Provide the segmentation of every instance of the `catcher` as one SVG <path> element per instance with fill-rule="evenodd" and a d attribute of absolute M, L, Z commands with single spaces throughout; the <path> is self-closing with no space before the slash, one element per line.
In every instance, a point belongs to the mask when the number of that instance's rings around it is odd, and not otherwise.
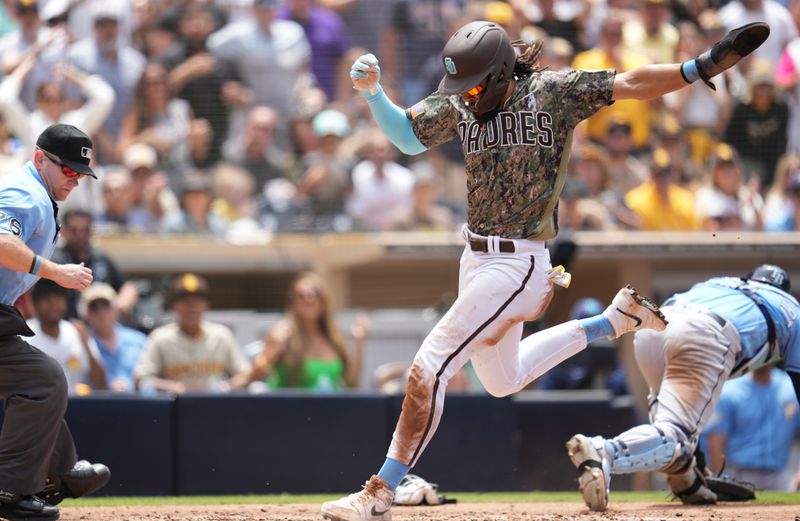
<path fill-rule="evenodd" d="M 744 277 L 715 277 L 695 285 L 689 291 L 671 296 L 661 308 L 669 323 L 663 332 L 640 330 L 634 336 L 634 346 L 637 363 L 650 388 L 650 423 L 637 426 L 611 439 L 576 434 L 566 444 L 569 457 L 578 470 L 580 491 L 589 509 L 601 511 L 606 509 L 611 475 L 656 470 L 665 474 L 671 491 L 685 504 L 713 504 L 720 500 L 745 500 L 754 498 L 754 488 L 730 478 L 711 476 L 700 453 L 696 452 L 699 437 L 711 416 L 720 397 L 725 381 L 770 364 L 780 363 L 790 376 L 796 395 L 800 396 L 800 305 L 790 293 L 789 275 L 779 266 L 763 264 Z"/>

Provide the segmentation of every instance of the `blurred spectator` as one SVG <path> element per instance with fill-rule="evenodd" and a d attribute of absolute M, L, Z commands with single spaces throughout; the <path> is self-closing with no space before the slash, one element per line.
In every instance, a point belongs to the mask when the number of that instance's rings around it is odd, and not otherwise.
<path fill-rule="evenodd" d="M 588 143 L 572 155 L 571 172 L 575 179 L 581 181 L 585 184 L 588 194 L 582 202 L 582 212 L 598 215 L 600 220 L 600 229 L 620 228 L 625 229 L 637 229 L 641 226 L 638 217 L 624 205 L 624 193 L 615 191 L 611 187 L 610 165 L 607 153 L 600 147 Z"/>
<path fill-rule="evenodd" d="M 30 150 L 25 148 L 20 140 L 14 136 L 10 135 L 9 130 L 1 113 L 0 115 L 0 174 L 15 171 L 15 168 L 21 168 L 26 160 Z"/>
<path fill-rule="evenodd" d="M 574 58 L 574 47 L 566 39 L 560 38 L 548 38 L 543 45 L 540 61 L 543 67 L 553 71 L 563 71 L 570 69 Z"/>
<path fill-rule="evenodd" d="M 226 221 L 229 225 L 244 219 L 254 220 L 257 216 L 257 207 L 254 199 L 255 185 L 253 177 L 245 170 L 234 165 L 222 163 L 216 167 L 213 174 L 213 190 L 216 197 L 212 203 L 212 212 Z"/>
<path fill-rule="evenodd" d="M 753 56 L 757 59 L 764 60 L 772 64 L 776 64 L 785 48 L 792 39 L 798 36 L 798 30 L 788 10 L 782 5 L 774 0 L 732 0 L 719 10 L 719 18 L 725 29 L 730 30 L 752 22 L 767 22 L 770 27 L 770 36 L 760 47 L 753 52 Z"/>
<path fill-rule="evenodd" d="M 197 162 L 197 166 L 204 167 L 219 161 L 223 144 L 228 135 L 230 108 L 241 108 L 249 104 L 252 99 L 252 93 L 239 82 L 235 71 L 231 69 L 230 65 L 218 59 L 208 51 L 206 43 L 209 37 L 218 27 L 213 8 L 210 4 L 189 4 L 182 12 L 178 27 L 180 38 L 165 53 L 160 60 L 169 70 L 168 82 L 172 93 L 187 101 L 195 117 L 208 121 L 211 127 L 212 134 L 209 152 L 202 161 Z"/>
<path fill-rule="evenodd" d="M 574 231 L 611 229 L 613 225 L 609 214 L 605 207 L 591 199 L 589 189 L 584 181 L 575 177 L 566 177 L 561 194 L 558 207 L 558 221 L 560 229 Z"/>
<path fill-rule="evenodd" d="M 623 27 L 623 39 L 625 47 L 631 51 L 644 53 L 651 63 L 675 63 L 676 49 L 679 38 L 678 29 L 670 22 L 670 6 L 671 0 L 636 0 L 635 3 L 639 8 L 640 17 L 626 22 Z"/>
<path fill-rule="evenodd" d="M 53 258 L 56 262 L 64 264 L 77 264 L 82 263 L 92 270 L 94 282 L 104 282 L 110 284 L 117 292 L 117 296 L 114 302 L 114 307 L 119 311 L 121 319 L 131 324 L 135 323 L 134 309 L 139 297 L 139 293 L 134 283 L 126 279 L 116 266 L 114 262 L 92 243 L 93 225 L 92 215 L 82 210 L 73 210 L 64 213 L 62 218 L 61 237 L 63 244 L 56 249 Z M 79 292 L 72 290 L 68 290 L 68 305 L 67 318 L 78 318 L 78 309 Z"/>
<path fill-rule="evenodd" d="M 625 48 L 622 43 L 623 18 L 619 12 L 611 11 L 603 22 L 598 46 L 578 54 L 571 65 L 576 69 L 614 69 L 620 72 L 625 72 L 649 63 L 648 58 L 639 52 Z M 624 115 L 630 124 L 632 142 L 635 150 L 648 146 L 650 134 L 650 106 L 648 102 L 639 100 L 622 100 L 602 109 L 586 120 L 587 135 L 595 141 L 601 141 L 609 121 L 613 115 Z"/>
<path fill-rule="evenodd" d="M 747 179 L 752 175 L 758 176 L 762 186 L 771 185 L 778 160 L 786 151 L 789 113 L 788 107 L 776 91 L 775 80 L 772 64 L 761 61 L 753 61 L 748 76 L 751 95 L 749 101 L 737 101 L 723 139 L 737 150 L 741 157 Z"/>
<path fill-rule="evenodd" d="M 764 213 L 765 230 L 770 231 L 791 231 L 800 230 L 800 157 L 796 154 L 788 154 L 781 159 L 776 170 L 776 177 L 767 194 Z"/>
<path fill-rule="evenodd" d="M 390 218 L 389 229 L 398 230 L 449 231 L 454 229 L 454 219 L 453 212 L 447 207 L 439 204 L 439 190 L 435 170 L 429 162 L 419 161 L 411 165 L 410 168 L 415 177 L 411 195 L 411 207 L 399 207 L 396 212 Z"/>
<path fill-rule="evenodd" d="M 694 198 L 692 192 L 678 186 L 673 176 L 671 165 L 671 159 L 667 151 L 659 148 L 653 151 L 650 172 L 650 180 L 628 192 L 625 196 L 625 203 L 641 220 L 643 230 L 670 231 L 694 230 L 698 228 L 698 221 L 694 211 Z"/>
<path fill-rule="evenodd" d="M 761 490 L 796 491 L 800 482 L 800 469 L 788 468 L 793 440 L 800 430 L 800 412 L 791 380 L 785 372 L 770 366 L 757 369 L 749 375 L 726 382 L 715 410 L 704 432 L 707 444 L 708 465 L 714 473 L 723 468 L 726 475 L 751 483 Z"/>
<path fill-rule="evenodd" d="M 122 8 L 115 2 L 105 1 L 92 3 L 91 16 L 93 27 L 93 36 L 85 38 L 70 46 L 67 51 L 67 62 L 90 74 L 95 74 L 103 78 L 112 88 L 116 95 L 113 107 L 103 127 L 103 131 L 93 136 L 99 163 L 117 162 L 117 142 L 125 115 L 132 100 L 138 83 L 145 66 L 145 59 L 140 52 L 132 48 L 127 42 L 122 40 L 120 26 L 123 16 Z"/>
<path fill-rule="evenodd" d="M 302 173 L 298 183 L 298 195 L 307 199 L 315 216 L 325 216 L 332 217 L 344 213 L 344 202 L 351 189 L 351 172 L 354 166 L 354 158 L 342 151 L 341 145 L 351 132 L 350 125 L 345 114 L 334 110 L 325 110 L 318 113 L 312 121 L 312 128 L 318 140 L 318 148 L 305 154 L 301 166 Z"/>
<path fill-rule="evenodd" d="M 664 148 L 669 154 L 672 159 L 673 176 L 680 185 L 692 190 L 699 184 L 706 180 L 707 172 L 693 161 L 685 133 L 674 114 L 668 113 L 662 116 L 659 123 L 654 130 L 655 138 L 653 145 L 657 148 Z"/>
<path fill-rule="evenodd" d="M 691 159 L 697 167 L 705 164 L 714 145 L 722 134 L 732 111 L 733 101 L 730 96 L 725 73 L 715 77 L 713 82 L 717 88 L 713 91 L 702 82 L 697 82 L 667 94 L 663 98 L 665 106 L 677 116 L 681 127 L 685 130 L 685 136 L 681 141 L 687 142 L 691 150 Z M 694 58 L 706 49 L 717 40 L 716 35 L 711 37 L 691 22 L 684 22 L 679 25 L 680 39 L 678 44 L 676 60 L 681 62 Z"/>
<path fill-rule="evenodd" d="M 169 179 L 162 171 L 158 170 L 158 164 L 157 153 L 152 146 L 142 143 L 132 143 L 125 151 L 123 157 L 123 166 L 130 172 L 132 180 L 130 195 L 133 207 L 139 211 L 146 211 L 156 220 L 160 220 L 166 214 L 178 210 L 179 204 L 176 196 L 169 186 Z"/>
<path fill-rule="evenodd" d="M 161 230 L 166 233 L 181 233 L 204 234 L 212 235 L 219 238 L 224 238 L 227 226 L 225 219 L 211 212 L 211 206 L 213 199 L 212 186 L 209 178 L 204 172 L 194 171 L 184 175 L 179 199 L 180 205 L 179 211 L 165 215 L 161 223 Z"/>
<path fill-rule="evenodd" d="M 31 295 L 35 318 L 28 319 L 27 324 L 35 334 L 38 348 L 57 360 L 61 366 L 67 379 L 70 394 L 88 394 L 87 389 L 81 389 L 79 384 L 84 384 L 95 390 L 107 389 L 105 371 L 100 360 L 100 355 L 96 343 L 89 336 L 84 325 L 78 320 L 65 321 L 67 308 L 67 289 L 48 279 L 40 279 L 31 290 Z"/>
<path fill-rule="evenodd" d="M 648 177 L 647 167 L 633 155 L 632 127 L 627 116 L 620 114 L 614 114 L 609 119 L 602 138 L 602 144 L 608 153 L 609 187 L 619 194 L 623 194 L 644 182 Z"/>
<path fill-rule="evenodd" d="M 161 64 L 152 63 L 147 65 L 142 74 L 132 103 L 123 123 L 118 144 L 118 153 L 120 158 L 132 143 L 144 143 L 153 147 L 158 153 L 160 167 L 168 174 L 173 188 L 177 188 L 181 173 L 190 167 L 192 159 L 191 144 L 189 138 L 194 121 L 188 102 L 171 96 L 167 80 L 167 72 Z"/>
<path fill-rule="evenodd" d="M 133 202 L 133 185 L 131 173 L 124 167 L 112 167 L 104 171 L 101 181 L 104 205 L 105 210 L 95 218 L 95 229 L 98 234 L 154 233 L 157 229 L 157 222 L 155 217 L 147 208 L 140 206 L 135 206 Z"/>
<path fill-rule="evenodd" d="M 776 67 L 775 73 L 777 84 L 785 91 L 786 99 L 790 108 L 790 114 L 787 143 L 787 150 L 793 152 L 800 152 L 800 83 L 798 82 L 800 70 L 800 36 L 791 41 L 783 52 L 781 58 Z M 800 2 L 797 2 L 798 8 L 800 14 Z"/>
<path fill-rule="evenodd" d="M 763 226 L 762 218 L 763 200 L 759 191 L 758 178 L 754 176 L 745 184 L 742 178 L 742 173 L 735 152 L 729 145 L 723 143 L 716 146 L 711 159 L 711 182 L 695 191 L 695 212 L 703 228 L 709 230 L 761 230 Z"/>
<path fill-rule="evenodd" d="M 291 125 L 297 114 L 301 91 L 310 84 L 309 79 L 310 46 L 301 26 L 294 22 L 274 18 L 278 0 L 253 0 L 252 18 L 230 24 L 212 35 L 207 43 L 212 54 L 238 72 L 244 85 L 253 92 L 253 104 L 270 106 L 279 114 L 274 133 L 279 146 L 290 150 Z M 234 140 L 238 138 L 238 129 L 231 134 Z"/>
<path fill-rule="evenodd" d="M 238 138 L 225 144 L 224 153 L 225 160 L 247 170 L 254 178 L 257 190 L 261 191 L 269 180 L 285 178 L 289 164 L 289 155 L 279 148 L 275 141 L 275 131 L 278 124 L 279 114 L 275 109 L 265 106 L 257 106 L 252 108 L 248 114 L 244 130 Z"/>
<path fill-rule="evenodd" d="M 375 132 L 364 147 L 363 154 L 365 158 L 354 167 L 352 175 L 353 181 L 353 192 L 346 205 L 348 213 L 357 225 L 363 230 L 376 231 L 385 230 L 390 223 L 390 216 L 412 206 L 411 193 L 415 181 L 413 172 L 393 161 L 397 151 L 383 134 Z"/>
<path fill-rule="evenodd" d="M 137 23 L 132 34 L 132 45 L 143 53 L 149 61 L 159 61 L 178 39 L 178 20 L 168 14 L 168 5 L 166 1 L 148 1 L 134 2 L 134 16 Z"/>
<path fill-rule="evenodd" d="M 380 48 L 381 66 L 385 71 L 385 77 L 397 79 L 401 84 L 396 85 L 400 91 L 399 103 L 410 106 L 429 94 L 424 83 L 420 78 L 421 69 L 427 58 L 440 53 L 444 44 L 451 34 L 451 21 L 462 14 L 462 3 L 457 0 L 394 0 L 390 13 L 390 23 L 383 33 L 383 41 Z"/>
<path fill-rule="evenodd" d="M 248 382 L 250 367 L 230 329 L 224 325 L 207 321 L 204 317 L 209 308 L 209 285 L 204 278 L 191 274 L 185 274 L 176 278 L 171 285 L 168 302 L 176 320 L 151 331 L 135 371 L 135 376 L 139 389 L 144 392 L 160 391 L 179 394 L 188 391 L 225 392 L 244 387 Z"/>
<path fill-rule="evenodd" d="M 565 39 L 573 48 L 584 49 L 583 26 L 583 18 L 589 12 L 585 8 L 580 11 L 573 10 L 570 12 L 564 9 L 565 2 L 557 0 L 545 0 L 537 2 L 524 2 L 525 6 L 524 13 L 528 22 L 543 30 L 549 37 Z"/>
<path fill-rule="evenodd" d="M 4 75 L 9 74 L 15 70 L 29 54 L 40 54 L 46 45 L 46 35 L 43 30 L 39 13 L 40 6 L 36 0 L 13 0 L 4 2 L 8 9 L 8 13 L 16 23 L 16 28 L 0 38 L 0 72 Z M 24 86 L 25 94 L 22 101 L 28 109 L 32 109 L 34 105 L 34 86 L 32 82 Z"/>
<path fill-rule="evenodd" d="M 92 340 L 96 343 L 110 390 L 117 392 L 135 392 L 134 370 L 147 338 L 142 332 L 124 326 L 117 321 L 117 312 L 112 305 L 118 295 L 110 285 L 103 283 L 93 283 L 81 294 L 80 305 L 80 314 L 87 323 Z"/>
<path fill-rule="evenodd" d="M 306 272 L 299 275 L 290 286 L 286 315 L 264 336 L 264 350 L 254 359 L 252 379 L 268 378 L 269 386 L 276 388 L 302 388 L 323 391 L 357 386 L 360 373 L 368 327 L 366 316 L 360 314 L 350 331 L 355 345 L 354 351 L 350 351 L 344 335 L 339 329 L 336 323 L 332 297 L 330 290 L 322 278 L 315 274 Z"/>
<path fill-rule="evenodd" d="M 366 49 L 379 49 L 382 34 L 391 17 L 391 7 L 395 0 L 319 0 L 320 4 L 336 12 L 341 17 L 347 28 L 347 32 L 352 45 Z M 353 60 L 346 59 L 347 67 L 351 64 Z"/>
<path fill-rule="evenodd" d="M 111 110 L 115 97 L 113 90 L 103 79 L 95 75 L 87 75 L 70 66 L 62 64 L 55 69 L 56 78 L 40 83 L 36 90 L 36 108 L 31 114 L 20 99 L 22 85 L 37 59 L 37 53 L 27 55 L 21 64 L 0 83 L 0 112 L 15 136 L 23 142 L 23 146 L 32 154 L 35 147 L 35 141 L 44 129 L 55 123 L 71 124 L 91 135 L 100 129 Z M 65 98 L 65 93 L 59 80 L 65 80 L 78 86 L 86 98 L 86 102 L 82 105 L 70 110 Z"/>
<path fill-rule="evenodd" d="M 311 70 L 315 77 L 317 84 L 325 94 L 328 100 L 337 100 L 337 83 L 336 78 L 342 68 L 342 60 L 349 47 L 349 39 L 347 29 L 342 20 L 337 13 L 320 5 L 317 0 L 285 0 L 284 5 L 278 9 L 277 18 L 296 22 L 302 26 L 311 51 Z"/>

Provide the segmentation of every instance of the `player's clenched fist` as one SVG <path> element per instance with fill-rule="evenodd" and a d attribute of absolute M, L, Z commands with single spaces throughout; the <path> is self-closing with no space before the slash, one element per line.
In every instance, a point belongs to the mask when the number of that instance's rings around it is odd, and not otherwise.
<path fill-rule="evenodd" d="M 377 86 L 380 79 L 380 69 L 377 58 L 373 54 L 369 53 L 361 56 L 354 62 L 351 68 L 350 75 L 352 81 L 355 89 L 363 92 L 368 91 L 373 92 L 377 91 Z"/>

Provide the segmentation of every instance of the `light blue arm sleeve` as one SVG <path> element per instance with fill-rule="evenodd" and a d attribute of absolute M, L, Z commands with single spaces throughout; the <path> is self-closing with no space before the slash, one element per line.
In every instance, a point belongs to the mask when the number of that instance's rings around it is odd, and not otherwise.
<path fill-rule="evenodd" d="M 378 92 L 373 95 L 367 91 L 362 94 L 367 102 L 375 120 L 379 127 L 390 141 L 402 152 L 409 155 L 417 155 L 427 150 L 414 133 L 412 125 L 404 110 L 395 104 L 387 97 L 382 88 L 378 85 Z"/>

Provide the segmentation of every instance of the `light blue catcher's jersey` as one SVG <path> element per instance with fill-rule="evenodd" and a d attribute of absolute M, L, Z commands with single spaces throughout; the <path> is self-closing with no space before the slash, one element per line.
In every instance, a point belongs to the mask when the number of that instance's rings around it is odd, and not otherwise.
<path fill-rule="evenodd" d="M 31 162 L 27 162 L 21 171 L 0 176 L 0 234 L 8 234 L 16 236 L 35 253 L 45 258 L 50 258 L 55 248 L 58 231 L 56 218 L 57 208 L 41 178 Z M 0 266 L 0 303 L 11 305 L 40 278 L 24 272 L 17 272 Z"/>
<path fill-rule="evenodd" d="M 703 306 L 731 322 L 737 329 L 741 338 L 741 350 L 737 358 L 732 376 L 738 376 L 772 362 L 781 361 L 785 370 L 800 374 L 800 305 L 796 299 L 787 293 L 769 284 L 733 277 L 717 277 L 697 284 L 688 291 L 674 296 L 676 300 L 687 301 Z M 749 290 L 759 297 L 768 310 L 774 324 L 776 340 L 774 350 L 767 345 L 768 329 L 764 316 L 754 301 L 740 289 Z"/>

